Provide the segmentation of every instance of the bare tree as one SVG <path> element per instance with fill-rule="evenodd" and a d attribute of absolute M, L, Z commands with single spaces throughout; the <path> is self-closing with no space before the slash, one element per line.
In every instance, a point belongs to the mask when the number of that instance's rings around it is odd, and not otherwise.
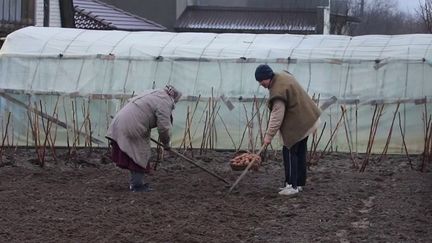
<path fill-rule="evenodd" d="M 357 8 L 364 7 L 363 15 L 358 17 L 360 17 L 361 21 L 357 26 L 353 27 L 352 35 L 383 34 L 390 35 L 402 34 L 417 33 L 423 32 L 419 23 L 419 20 L 413 15 L 403 12 L 399 9 L 396 0 L 374 0 L 372 1 L 362 1 L 363 5 L 353 5 L 353 13 L 358 13 L 363 12 L 359 9 L 354 9 Z M 431 2 L 432 0 L 426 0 Z"/>
<path fill-rule="evenodd" d="M 422 4 L 419 0 L 419 9 L 417 10 L 417 14 L 419 15 L 423 25 L 425 29 L 428 33 L 432 33 L 432 0 L 425 0 Z"/>

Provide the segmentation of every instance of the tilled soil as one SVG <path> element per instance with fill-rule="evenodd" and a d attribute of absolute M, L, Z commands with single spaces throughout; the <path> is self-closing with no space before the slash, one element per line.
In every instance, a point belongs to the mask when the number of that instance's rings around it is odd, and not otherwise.
<path fill-rule="evenodd" d="M 283 180 L 283 169 L 279 155 L 273 156 L 256 172 L 249 172 L 229 196 L 227 192 L 230 186 L 181 159 L 171 156 L 166 156 L 153 174 L 145 177 L 155 191 L 138 193 L 128 191 L 128 172 L 117 168 L 105 158 L 106 150 L 80 151 L 72 157 L 58 155 L 56 162 L 48 156 L 43 168 L 38 165 L 34 150 L 19 149 L 3 152 L 0 170 L 0 242 L 312 242 L 432 242 L 432 172 L 418 172 L 421 156 L 413 157 L 413 171 L 404 156 L 391 156 L 381 162 L 372 159 L 365 172 L 361 173 L 354 169 L 348 154 L 336 153 L 326 156 L 309 169 L 307 184 L 303 191 L 295 196 L 279 196 L 278 190 Z M 213 171 L 231 183 L 237 179 L 242 171 L 232 171 L 229 165 L 232 152 L 211 152 L 195 157 L 196 162 Z"/>

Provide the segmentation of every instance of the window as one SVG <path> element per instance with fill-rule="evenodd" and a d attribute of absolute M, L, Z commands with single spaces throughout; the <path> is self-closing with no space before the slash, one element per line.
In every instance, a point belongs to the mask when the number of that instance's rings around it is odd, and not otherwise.
<path fill-rule="evenodd" d="M 29 25 L 34 22 L 34 10 L 35 12 L 34 4 L 34 0 L 0 0 L 0 23 L 16 23 L 20 24 Z"/>

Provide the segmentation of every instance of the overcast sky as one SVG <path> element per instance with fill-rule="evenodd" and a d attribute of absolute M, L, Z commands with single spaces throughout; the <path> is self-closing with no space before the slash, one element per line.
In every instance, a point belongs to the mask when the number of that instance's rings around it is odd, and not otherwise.
<path fill-rule="evenodd" d="M 412 12 L 416 9 L 418 9 L 419 4 L 419 0 L 401 0 L 397 0 L 401 9 L 401 10 L 405 11 Z M 424 2 L 424 0 L 420 0 L 422 2 Z"/>

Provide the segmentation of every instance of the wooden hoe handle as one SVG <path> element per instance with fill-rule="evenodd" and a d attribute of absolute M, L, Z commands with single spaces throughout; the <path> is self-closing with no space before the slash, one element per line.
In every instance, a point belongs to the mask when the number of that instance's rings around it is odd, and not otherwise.
<path fill-rule="evenodd" d="M 223 178 L 211 171 L 210 171 L 207 169 L 198 164 L 193 160 L 180 153 L 177 152 L 171 149 L 168 151 L 182 158 L 188 162 L 196 166 L 202 170 L 216 178 L 221 181 L 225 183 L 225 184 L 229 184 L 230 183 Z M 165 147 L 163 144 L 152 138 L 151 139 L 152 141 L 162 147 L 165 148 Z"/>

